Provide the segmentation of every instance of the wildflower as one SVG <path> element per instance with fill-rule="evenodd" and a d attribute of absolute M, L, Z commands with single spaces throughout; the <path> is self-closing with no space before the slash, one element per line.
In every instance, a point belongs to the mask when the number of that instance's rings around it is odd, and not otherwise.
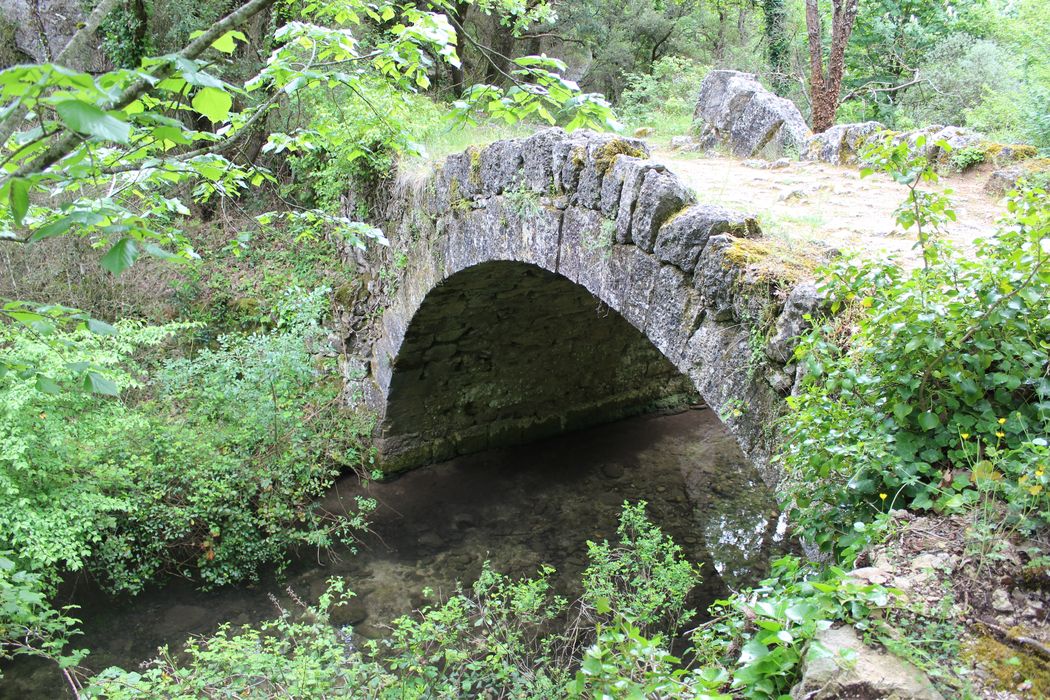
<path fill-rule="evenodd" d="M 971 434 L 963 432 L 965 433 L 961 433 L 961 436 L 962 440 L 968 440 Z"/>
<path fill-rule="evenodd" d="M 1022 485 L 1026 482 L 1028 478 L 1027 474 L 1023 475 L 1018 478 L 1018 485 Z"/>
<path fill-rule="evenodd" d="M 1041 477 L 1045 474 L 1042 468 L 1040 468 L 1036 470 L 1035 475 L 1037 477 Z"/>
<path fill-rule="evenodd" d="M 881 493 L 880 492 L 879 497 L 882 501 L 885 501 L 887 499 L 888 495 L 885 493 Z"/>
<path fill-rule="evenodd" d="M 996 437 L 1001 438 L 1005 437 L 1005 433 L 1001 431 L 998 431 L 995 433 Z"/>
<path fill-rule="evenodd" d="M 999 418 L 998 421 L 999 424 L 1002 425 L 1006 423 L 1007 419 L 1005 418 Z"/>

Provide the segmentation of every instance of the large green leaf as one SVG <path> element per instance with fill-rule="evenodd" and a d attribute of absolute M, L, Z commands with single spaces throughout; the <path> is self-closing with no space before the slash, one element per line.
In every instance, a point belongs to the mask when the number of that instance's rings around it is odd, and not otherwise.
<path fill-rule="evenodd" d="M 211 87 L 205 87 L 198 91 L 192 100 L 192 105 L 195 110 L 213 122 L 222 122 L 228 118 L 232 104 L 232 98 L 223 90 Z"/>
<path fill-rule="evenodd" d="M 227 54 L 232 54 L 236 48 L 236 39 L 246 43 L 248 42 L 247 37 L 240 31 L 233 30 L 227 32 L 212 43 L 212 48 Z"/>
<path fill-rule="evenodd" d="M 119 143 L 126 144 L 130 138 L 131 128 L 129 124 L 105 112 L 96 106 L 76 99 L 59 102 L 55 108 L 62 120 L 68 127 L 76 132 Z"/>
<path fill-rule="evenodd" d="M 29 202 L 29 189 L 27 181 L 21 178 L 15 178 L 10 181 L 9 188 L 9 203 L 14 221 L 17 226 L 21 226 L 28 210 Z"/>
<path fill-rule="evenodd" d="M 102 267 L 117 276 L 132 265 L 139 254 L 138 246 L 133 239 L 125 238 L 113 245 L 111 249 L 102 257 L 101 262 Z"/>
<path fill-rule="evenodd" d="M 116 384 L 112 381 L 95 372 L 87 372 L 83 381 L 83 386 L 84 390 L 93 393 L 111 396 L 119 396 L 119 390 Z"/>

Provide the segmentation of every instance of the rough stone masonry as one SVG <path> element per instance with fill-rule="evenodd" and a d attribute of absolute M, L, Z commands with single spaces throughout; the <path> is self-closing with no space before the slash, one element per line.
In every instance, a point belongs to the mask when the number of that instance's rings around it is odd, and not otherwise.
<path fill-rule="evenodd" d="M 390 195 L 386 227 L 393 253 L 408 263 L 387 291 L 377 324 L 355 335 L 357 348 L 371 363 L 351 380 L 356 390 L 364 390 L 380 413 L 380 458 L 389 473 L 492 447 L 523 442 L 646 410 L 661 402 L 697 392 L 720 416 L 770 484 L 780 481 L 768 462 L 777 442 L 775 423 L 796 380 L 791 354 L 806 315 L 821 303 L 812 284 L 787 285 L 761 277 L 739 258 L 740 245 L 761 235 L 755 219 L 720 207 L 695 203 L 695 196 L 664 166 L 650 159 L 643 143 L 610 135 L 549 129 L 523 139 L 502 141 L 454 155 L 422 182 L 395 188 Z"/>

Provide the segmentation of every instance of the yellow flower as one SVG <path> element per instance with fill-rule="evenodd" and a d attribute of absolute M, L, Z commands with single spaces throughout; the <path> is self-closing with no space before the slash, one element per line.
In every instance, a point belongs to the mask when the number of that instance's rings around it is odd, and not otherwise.
<path fill-rule="evenodd" d="M 1044 471 L 1041 469 L 1037 469 L 1035 473 L 1036 478 L 1037 477 L 1041 477 L 1044 475 Z"/>
<path fill-rule="evenodd" d="M 880 493 L 879 495 L 880 499 L 884 501 L 887 499 L 888 495 L 885 493 Z"/>
<path fill-rule="evenodd" d="M 999 418 L 998 421 L 999 424 L 1002 425 L 1006 423 L 1007 419 L 1005 418 Z"/>
<path fill-rule="evenodd" d="M 1023 475 L 1018 478 L 1018 483 L 1019 485 L 1023 485 L 1027 480 L 1028 479 L 1028 475 Z"/>
<path fill-rule="evenodd" d="M 1001 438 L 1005 437 L 1005 433 L 1001 431 L 998 431 L 995 433 L 996 437 Z"/>
<path fill-rule="evenodd" d="M 971 434 L 963 432 L 965 433 L 961 433 L 961 438 L 964 440 L 968 440 Z"/>

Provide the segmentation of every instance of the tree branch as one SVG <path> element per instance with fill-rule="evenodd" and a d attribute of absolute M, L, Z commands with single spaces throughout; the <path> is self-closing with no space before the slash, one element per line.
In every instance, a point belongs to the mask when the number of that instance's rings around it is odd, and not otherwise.
<path fill-rule="evenodd" d="M 220 20 L 186 46 L 176 57 L 194 60 L 205 51 L 216 40 L 232 28 L 238 26 L 274 3 L 277 0 L 252 0 Z M 71 131 L 60 138 L 38 159 L 25 164 L 12 173 L 0 180 L 0 185 L 11 179 L 44 172 L 69 154 L 78 146 L 81 139 L 79 135 Z M 155 83 L 170 76 L 174 70 L 174 61 L 159 66 L 149 77 L 142 77 L 135 81 L 117 97 L 98 106 L 105 111 L 123 109 L 149 91 Z"/>

